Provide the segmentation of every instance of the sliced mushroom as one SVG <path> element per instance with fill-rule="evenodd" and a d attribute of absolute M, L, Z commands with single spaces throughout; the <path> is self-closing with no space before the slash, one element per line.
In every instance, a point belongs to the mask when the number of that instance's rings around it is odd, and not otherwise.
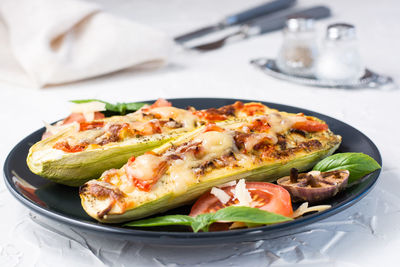
<path fill-rule="evenodd" d="M 288 190 L 292 197 L 292 202 L 302 202 L 306 201 L 311 203 L 316 202 L 330 198 L 334 196 L 346 187 L 348 182 L 349 172 L 348 170 L 338 170 L 327 172 L 312 171 L 305 173 L 298 174 L 297 169 L 293 168 L 291 170 L 290 176 L 283 177 L 277 180 L 278 184 Z"/>

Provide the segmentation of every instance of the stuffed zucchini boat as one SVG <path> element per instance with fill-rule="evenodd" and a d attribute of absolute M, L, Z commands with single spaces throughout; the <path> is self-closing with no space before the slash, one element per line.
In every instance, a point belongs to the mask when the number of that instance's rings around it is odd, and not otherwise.
<path fill-rule="evenodd" d="M 145 106 L 136 112 L 123 116 L 115 116 L 107 118 L 99 118 L 100 112 L 95 114 L 89 122 L 83 119 L 62 126 L 60 131 L 52 135 L 46 132 L 43 140 L 37 143 L 31 147 L 27 158 L 27 164 L 32 172 L 55 182 L 71 186 L 78 186 L 91 179 L 99 177 L 106 169 L 121 167 L 132 155 L 137 156 L 195 129 L 205 123 L 233 119 L 240 119 L 252 115 L 268 113 L 269 109 L 264 105 L 257 103 L 248 103 L 244 104 L 240 102 L 223 107 L 204 110 L 197 110 L 193 108 L 186 110 L 173 107 L 167 100 L 159 99 L 152 105 Z M 73 117 L 83 118 L 82 115 L 74 114 L 63 121 L 71 122 Z"/>
<path fill-rule="evenodd" d="M 341 137 L 333 133 L 328 129 L 328 125 L 314 117 L 269 110 L 268 114 L 252 116 L 240 121 L 227 121 L 207 124 L 143 155 L 137 157 L 133 156 L 122 168 L 108 170 L 97 180 L 92 180 L 80 187 L 80 195 L 83 208 L 92 217 L 101 222 L 110 223 L 117 223 L 146 217 L 193 201 L 202 194 L 213 187 L 238 179 L 245 178 L 250 181 L 272 181 L 289 174 L 290 168 L 296 168 L 301 171 L 307 170 L 323 158 L 332 154 L 340 145 Z"/>

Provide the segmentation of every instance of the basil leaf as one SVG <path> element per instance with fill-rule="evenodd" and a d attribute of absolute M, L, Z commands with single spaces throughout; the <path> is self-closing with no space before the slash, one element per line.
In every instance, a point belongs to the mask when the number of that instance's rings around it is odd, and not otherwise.
<path fill-rule="evenodd" d="M 109 103 L 101 100 L 95 99 L 84 99 L 82 100 L 72 100 L 68 101 L 70 102 L 78 104 L 93 102 L 101 102 L 106 104 L 108 103 L 109 105 Z"/>
<path fill-rule="evenodd" d="M 105 101 L 100 100 L 96 99 L 85 99 L 83 100 L 71 100 L 70 102 L 78 104 L 84 103 L 95 102 L 100 102 L 106 104 L 105 109 L 106 107 L 106 111 L 108 111 L 118 113 L 122 115 L 125 115 L 128 111 L 131 112 L 135 111 L 147 104 L 145 103 L 134 102 L 126 103 L 122 103 L 112 104 Z"/>
<path fill-rule="evenodd" d="M 126 109 L 131 111 L 135 111 L 140 109 L 141 108 L 145 105 L 146 105 L 146 103 L 132 102 L 130 103 L 126 103 Z"/>
<path fill-rule="evenodd" d="M 184 215 L 169 215 L 135 221 L 124 224 L 124 226 L 145 227 L 175 225 L 184 225 L 191 226 L 194 232 L 202 231 L 207 232 L 211 224 L 219 221 L 232 222 L 238 221 L 239 222 L 243 222 L 251 226 L 255 226 L 278 223 L 288 221 L 294 219 L 256 208 L 237 206 L 231 206 L 219 210 L 215 213 L 209 213 L 197 215 L 196 217 L 192 217 Z"/>
<path fill-rule="evenodd" d="M 314 166 L 313 170 L 324 172 L 342 169 L 348 170 L 350 173 L 349 179 L 349 183 L 353 182 L 370 173 L 382 167 L 371 157 L 365 154 L 361 153 L 339 153 L 328 157 L 319 162 Z"/>
<path fill-rule="evenodd" d="M 110 108 L 110 111 L 118 112 L 122 115 L 124 115 L 128 112 L 127 111 L 133 112 L 131 111 L 135 111 L 139 109 L 145 105 L 147 104 L 143 103 L 132 102 L 130 103 L 118 103 L 115 105 L 114 106 L 112 111 Z"/>
<path fill-rule="evenodd" d="M 213 217 L 213 221 L 229 221 L 233 222 L 237 221 L 252 224 L 273 224 L 288 221 L 293 219 L 282 215 L 262 210 L 261 209 L 242 206 L 231 206 L 223 209 L 218 210 Z"/>
<path fill-rule="evenodd" d="M 140 220 L 135 221 L 124 224 L 124 226 L 146 227 L 158 226 L 173 225 L 184 225 L 191 226 L 194 220 L 192 217 L 185 215 L 165 215 L 167 216 L 163 216 L 152 218 Z"/>
<path fill-rule="evenodd" d="M 207 213 L 205 214 L 200 214 L 195 217 L 194 216 L 194 220 L 191 226 L 194 232 L 198 232 L 200 230 L 207 232 L 209 228 L 209 226 L 216 220 L 213 220 L 213 218 L 215 214 L 213 213 Z"/>

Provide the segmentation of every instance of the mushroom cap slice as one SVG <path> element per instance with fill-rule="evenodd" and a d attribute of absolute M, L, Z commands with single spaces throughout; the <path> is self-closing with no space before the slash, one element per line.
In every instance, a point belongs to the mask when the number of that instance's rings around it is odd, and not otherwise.
<path fill-rule="evenodd" d="M 346 188 L 350 172 L 347 170 L 336 170 L 328 172 L 311 171 L 307 173 L 300 173 L 297 177 L 293 177 L 293 174 L 296 175 L 296 172 L 292 172 L 292 177 L 288 176 L 283 177 L 277 180 L 278 184 L 288 190 L 292 197 L 292 202 L 302 202 L 306 201 L 312 203 L 321 201 L 333 197 L 340 191 Z"/>

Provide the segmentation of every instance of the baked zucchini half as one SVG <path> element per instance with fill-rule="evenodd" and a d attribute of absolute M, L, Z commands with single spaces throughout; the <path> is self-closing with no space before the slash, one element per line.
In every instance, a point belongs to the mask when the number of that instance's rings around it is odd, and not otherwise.
<path fill-rule="evenodd" d="M 313 117 L 270 110 L 268 114 L 250 117 L 241 121 L 226 121 L 203 126 L 141 156 L 132 158 L 121 168 L 106 171 L 98 180 L 92 180 L 80 187 L 80 195 L 83 208 L 92 217 L 100 222 L 115 223 L 138 219 L 171 209 L 181 205 L 191 203 L 202 194 L 213 187 L 238 179 L 245 178 L 250 181 L 273 181 L 283 176 L 288 175 L 291 168 L 296 168 L 300 171 L 304 171 L 310 168 L 323 158 L 332 154 L 340 145 L 341 137 L 332 133 L 324 122 Z"/>
<path fill-rule="evenodd" d="M 205 110 L 197 110 L 193 108 L 186 110 L 172 107 L 170 103 L 164 100 L 149 106 L 145 106 L 136 112 L 123 116 L 115 116 L 87 122 L 74 123 L 52 136 L 46 138 L 31 147 L 27 159 L 28 166 L 32 172 L 55 182 L 71 186 L 79 186 L 90 179 L 97 178 L 107 169 L 121 167 L 132 156 L 137 156 L 195 129 L 205 123 L 228 120 L 240 120 L 246 117 L 269 113 L 271 109 L 259 103 L 245 103 L 239 102 L 218 108 L 212 108 Z"/>
<path fill-rule="evenodd" d="M 74 123 L 62 126 L 66 128 L 59 132 L 38 142 L 31 147 L 27 159 L 27 164 L 32 172 L 55 182 L 71 186 L 79 186 L 91 179 L 99 177 L 106 170 L 112 168 L 119 168 L 133 155 L 137 156 L 194 129 L 200 125 L 199 119 L 189 111 L 168 106 L 153 108 L 145 107 L 136 112 L 123 116 L 115 116 L 88 122 Z"/>

